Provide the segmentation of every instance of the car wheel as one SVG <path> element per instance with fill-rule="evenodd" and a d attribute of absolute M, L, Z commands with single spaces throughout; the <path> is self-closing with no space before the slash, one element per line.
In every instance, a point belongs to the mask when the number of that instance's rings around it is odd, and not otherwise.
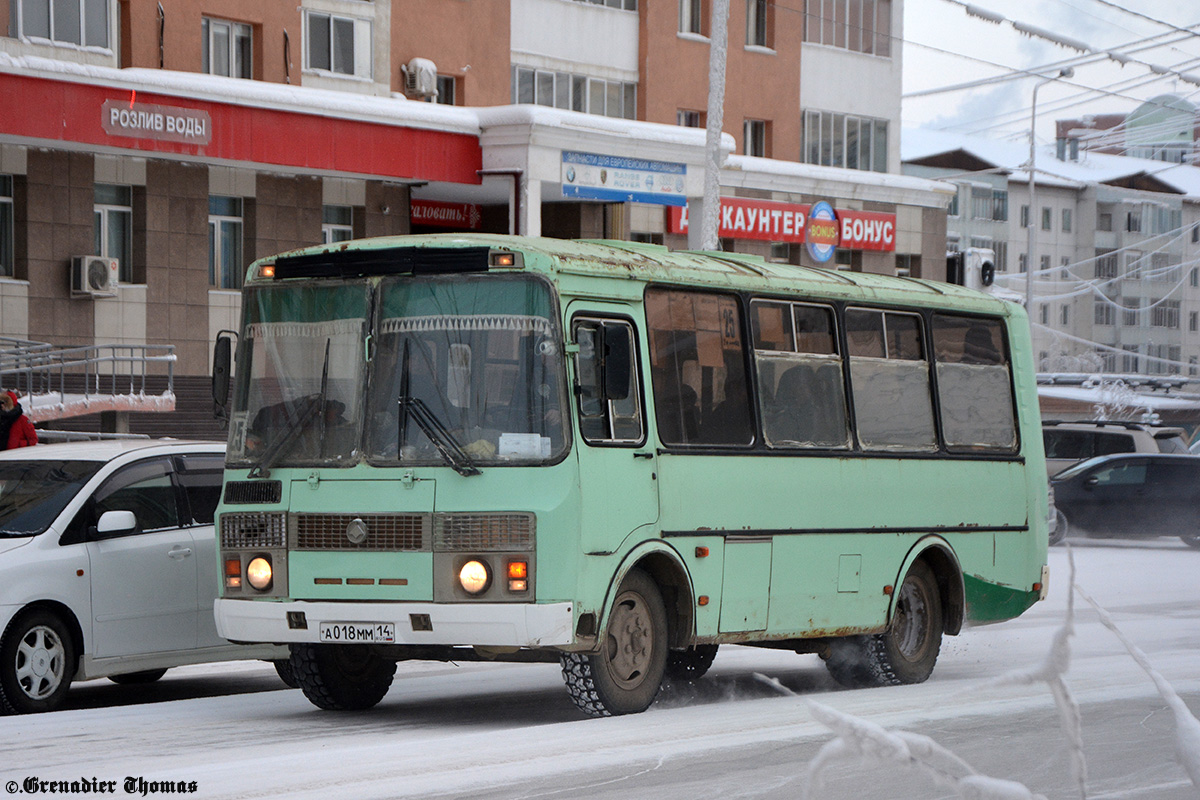
<path fill-rule="evenodd" d="M 880 634 L 847 637 L 833 640 L 826 664 L 827 669 L 838 683 L 851 688 L 920 683 L 927 679 L 932 672 L 939 652 L 943 626 L 941 602 L 934 573 L 923 561 L 917 561 L 910 569 L 898 591 L 895 609 L 887 631 Z"/>
<path fill-rule="evenodd" d="M 1200 549 L 1200 534 L 1185 534 L 1180 536 L 1180 538 L 1184 543 L 1190 547 Z"/>
<path fill-rule="evenodd" d="M 166 674 L 167 670 L 166 668 L 109 676 L 109 680 L 120 685 L 131 685 L 152 683 L 160 679 Z"/>
<path fill-rule="evenodd" d="M 58 616 L 44 609 L 33 609 L 17 616 L 9 625 L 0 643 L 0 710 L 6 713 L 36 713 L 54 710 L 62 703 L 75 673 L 75 646 L 66 625 Z"/>
<path fill-rule="evenodd" d="M 1069 524 L 1065 516 L 1062 511 L 1056 509 L 1056 528 L 1049 536 L 1048 544 L 1052 546 L 1060 544 L 1065 540 L 1069 530 Z"/>
<path fill-rule="evenodd" d="M 562 674 L 572 700 L 580 710 L 594 718 L 642 712 L 651 705 L 660 690 L 666 668 L 668 651 L 666 614 L 660 591 L 651 578 L 639 568 L 628 573 L 621 585 L 611 611 L 599 652 L 594 654 L 565 653 L 561 656 Z"/>
<path fill-rule="evenodd" d="M 291 646 L 290 669 L 304 694 L 314 705 L 326 710 L 363 710 L 371 708 L 380 702 L 390 687 L 396 670 L 396 662 L 380 658 L 368 645 L 326 645 L 299 644 Z"/>

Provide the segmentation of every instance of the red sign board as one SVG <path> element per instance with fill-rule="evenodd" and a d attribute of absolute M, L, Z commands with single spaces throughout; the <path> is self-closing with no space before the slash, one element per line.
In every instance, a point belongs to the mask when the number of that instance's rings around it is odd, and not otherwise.
<path fill-rule="evenodd" d="M 811 205 L 742 198 L 722 197 L 718 235 L 723 238 L 745 239 L 776 242 L 805 243 Z M 822 227 L 823 238 L 836 242 L 844 249 L 891 252 L 896 248 L 896 215 L 889 213 L 840 209 L 836 211 L 837 220 Z M 667 229 L 670 234 L 686 234 L 688 230 L 688 208 L 670 207 L 667 211 Z"/>
<path fill-rule="evenodd" d="M 413 199 L 410 204 L 410 220 L 413 225 L 418 225 L 451 228 L 458 230 L 478 230 L 481 226 L 481 209 L 479 205 L 463 203 L 453 203 Z"/>
<path fill-rule="evenodd" d="M 482 166 L 482 151 L 477 135 L 346 118 L 313 110 L 272 108 L 131 90 L 107 85 L 34 77 L 0 71 L 0 93 L 7 109 L 36 109 L 36 113 L 0 113 L 0 134 L 28 139 L 107 147 L 147 154 L 161 153 L 255 164 L 362 174 L 383 177 L 480 184 L 477 172 Z"/>

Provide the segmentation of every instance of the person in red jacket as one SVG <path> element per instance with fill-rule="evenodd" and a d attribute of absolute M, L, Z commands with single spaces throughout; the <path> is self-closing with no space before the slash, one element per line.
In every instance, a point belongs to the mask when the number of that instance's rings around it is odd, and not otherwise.
<path fill-rule="evenodd" d="M 31 421 L 24 414 L 15 392 L 9 391 L 0 391 L 0 443 L 4 444 L 4 450 L 33 445 L 38 443 L 36 431 Z"/>

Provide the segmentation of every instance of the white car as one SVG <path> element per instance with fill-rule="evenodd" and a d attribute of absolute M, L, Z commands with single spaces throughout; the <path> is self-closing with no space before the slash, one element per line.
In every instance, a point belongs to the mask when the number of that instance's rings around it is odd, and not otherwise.
<path fill-rule="evenodd" d="M 186 664 L 237 659 L 286 660 L 287 649 L 266 645 L 234 645 L 217 635 L 212 607 L 219 586 L 213 514 L 221 492 L 224 444 L 170 440 L 111 440 L 44 445 L 0 451 L 0 714 L 49 711 L 61 704 L 72 681 L 107 677 L 121 684 L 156 681 L 168 668 Z"/>

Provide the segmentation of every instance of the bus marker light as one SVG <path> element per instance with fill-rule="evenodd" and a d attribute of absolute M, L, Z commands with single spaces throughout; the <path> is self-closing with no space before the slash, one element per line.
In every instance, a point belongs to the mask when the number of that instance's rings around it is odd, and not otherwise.
<path fill-rule="evenodd" d="M 503 252 L 505 253 L 492 253 L 491 266 L 506 267 L 514 266 L 515 262 L 515 254 Z"/>
<path fill-rule="evenodd" d="M 225 584 L 226 588 L 241 588 L 242 584 L 241 569 L 240 559 L 225 559 Z"/>
<path fill-rule="evenodd" d="M 274 265 L 265 265 L 261 267 L 260 266 L 259 277 L 267 279 L 275 277 L 275 269 Z"/>
<path fill-rule="evenodd" d="M 464 590 L 470 594 L 479 594 L 486 590 L 491 579 L 486 566 L 478 560 L 472 560 L 465 563 L 460 570 L 458 576 L 460 584 Z"/>
<path fill-rule="evenodd" d="M 1042 585 L 1040 582 L 1035 582 L 1032 587 L 1032 591 L 1041 593 Z"/>
<path fill-rule="evenodd" d="M 704 606 L 708 605 L 709 601 L 709 597 L 705 595 L 698 596 L 697 604 L 700 606 Z"/>
<path fill-rule="evenodd" d="M 886 596 L 890 596 L 893 594 L 894 588 L 892 585 L 886 585 L 883 589 L 883 594 Z"/>
<path fill-rule="evenodd" d="M 695 556 L 698 558 L 704 558 L 709 556 L 710 552 L 709 548 L 705 546 L 697 546 L 695 549 Z"/>
<path fill-rule="evenodd" d="M 509 579 L 509 591 L 516 593 L 527 591 L 527 580 Z"/>

